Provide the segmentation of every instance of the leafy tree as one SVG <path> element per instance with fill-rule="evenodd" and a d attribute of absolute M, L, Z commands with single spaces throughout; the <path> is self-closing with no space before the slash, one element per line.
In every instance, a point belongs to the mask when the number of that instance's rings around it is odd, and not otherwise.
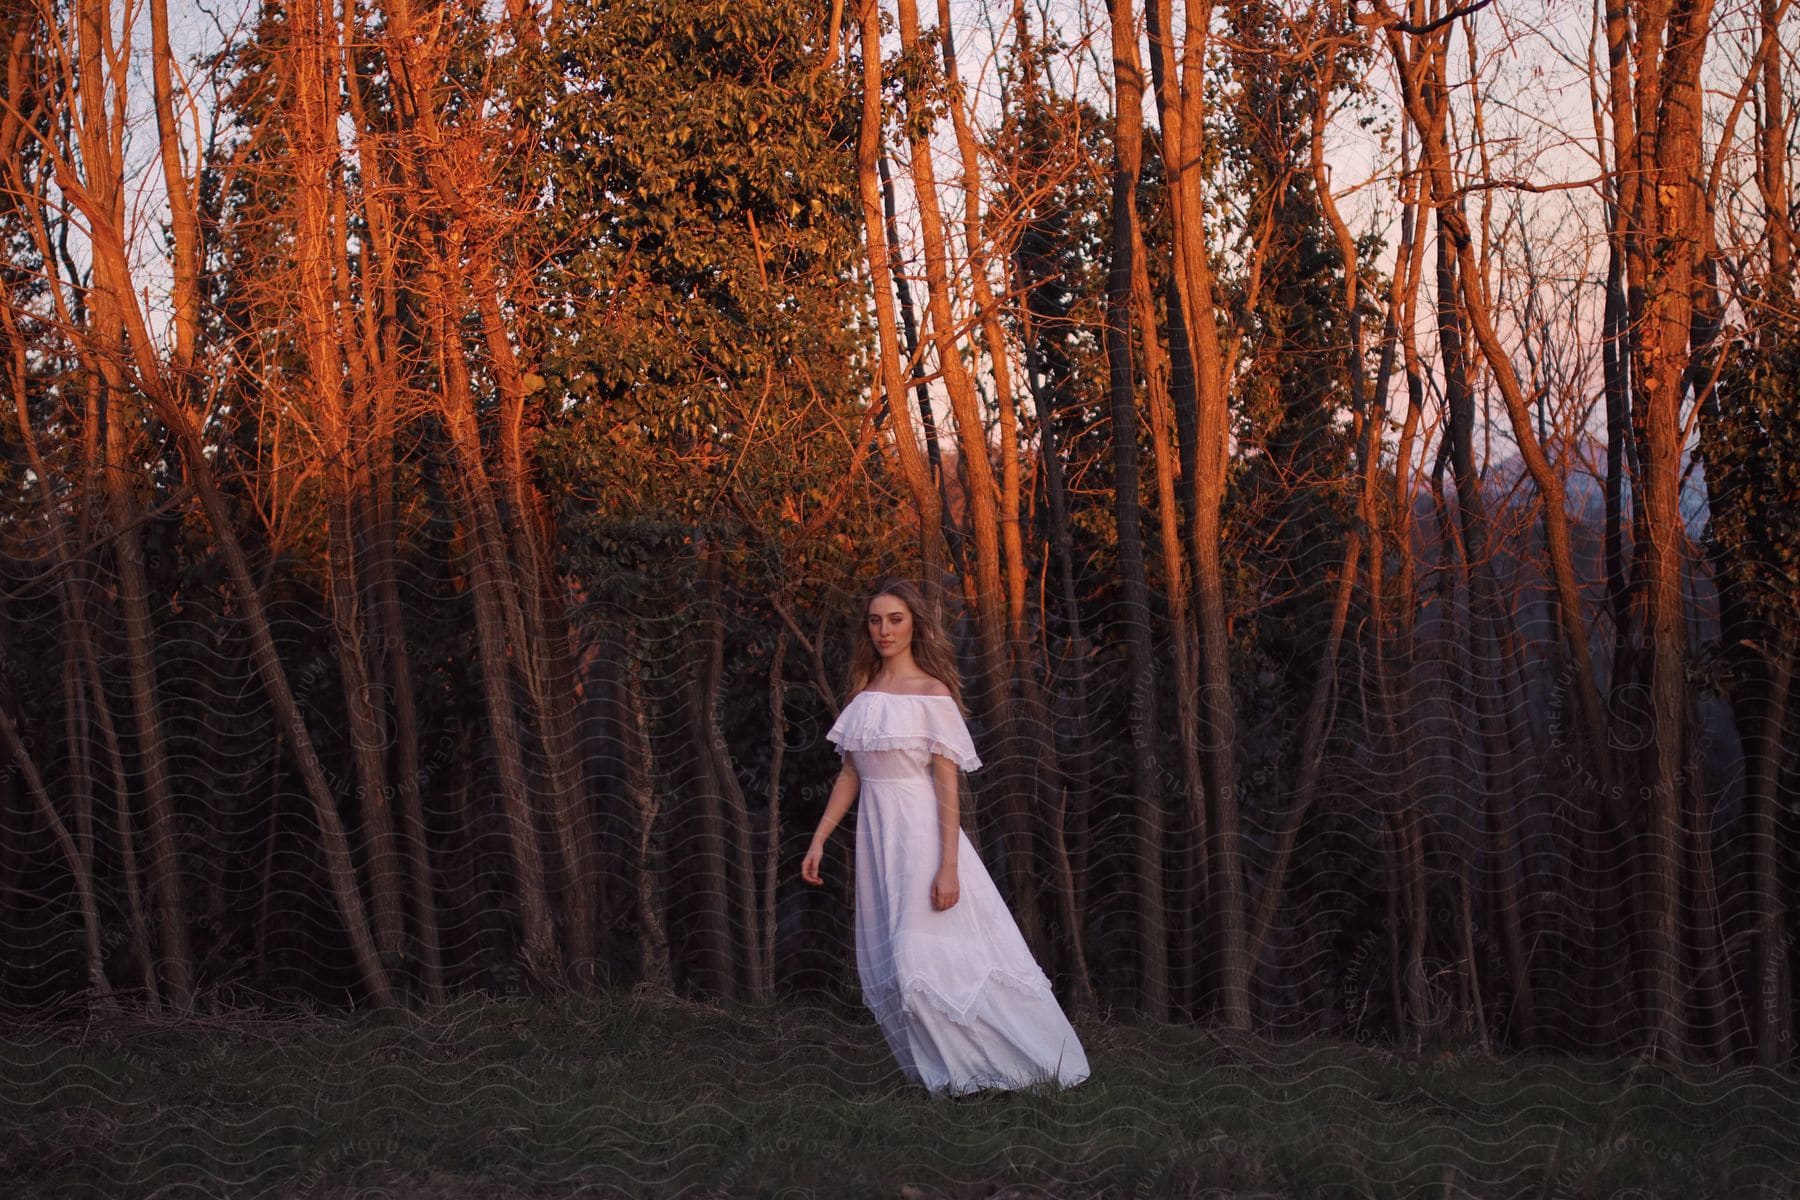
<path fill-rule="evenodd" d="M 568 5 L 549 54 L 557 73 L 545 94 L 545 230 L 553 247 L 546 287 L 544 378 L 563 410 L 540 447 L 552 486 L 571 497 L 568 531 L 584 548 L 584 574 L 595 581 L 607 568 L 708 531 L 732 546 L 735 566 L 747 539 L 722 532 L 749 518 L 758 528 L 749 546 L 793 540 L 788 568 L 804 569 L 816 546 L 798 536 L 813 529 L 846 476 L 845 464 L 806 460 L 815 453 L 847 458 L 858 425 L 864 343 L 854 162 L 856 110 L 842 72 L 826 68 L 818 6 L 783 0 L 622 0 Z"/>
<path fill-rule="evenodd" d="M 1333 99 L 1320 93 L 1315 65 L 1290 53 L 1279 7 L 1260 1 L 1231 6 L 1233 37 L 1221 66 L 1230 103 L 1220 106 L 1223 187 L 1243 199 L 1241 216 L 1261 261 L 1233 278 L 1233 307 L 1241 313 L 1246 336 L 1237 385 L 1236 432 L 1240 449 L 1227 506 L 1242 545 L 1272 551 L 1247 557 L 1261 568 L 1244 585 L 1256 589 L 1255 659 L 1282 676 L 1287 699 L 1303 703 L 1318 665 L 1316 653 L 1329 613 L 1329 577 L 1336 572 L 1354 507 L 1349 384 L 1342 367 L 1348 316 L 1343 307 L 1343 259 L 1320 204 L 1308 158 L 1314 108 Z M 1338 79 L 1355 77 L 1355 61 L 1339 64 Z"/>

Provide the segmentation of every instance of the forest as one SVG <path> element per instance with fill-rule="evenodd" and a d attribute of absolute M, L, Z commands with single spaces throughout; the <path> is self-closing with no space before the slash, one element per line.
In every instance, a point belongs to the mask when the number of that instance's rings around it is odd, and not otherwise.
<path fill-rule="evenodd" d="M 0 1007 L 11 1014 L 419 1006 L 470 993 L 637 990 L 726 1000 L 853 992 L 851 838 L 836 839 L 819 889 L 797 870 L 840 763 L 827 741 L 872 586 L 888 574 L 918 579 L 953 624 L 981 770 L 963 777 L 963 817 L 1033 950 L 1074 1013 L 1294 1036 L 1779 1066 L 1794 1062 L 1800 827 L 1795 668 L 1800 639 L 1800 297 L 1794 278 L 1800 12 L 1787 0 L 901 0 L 261 0 L 0 0 L 7 55 L 0 99 Z"/>

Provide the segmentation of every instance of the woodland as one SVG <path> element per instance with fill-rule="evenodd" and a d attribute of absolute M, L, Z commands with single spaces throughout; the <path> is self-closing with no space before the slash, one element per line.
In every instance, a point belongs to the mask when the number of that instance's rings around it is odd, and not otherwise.
<path fill-rule="evenodd" d="M 637 990 L 723 1000 L 854 994 L 852 837 L 834 838 L 823 888 L 797 870 L 840 763 L 829 743 L 865 601 L 887 574 L 920 580 L 952 625 L 981 769 L 963 777 L 963 816 L 1024 934 L 1073 1013 L 1281 1035 L 1791 1067 L 1800 833 L 1795 661 L 1800 642 L 1800 297 L 1794 278 L 1800 13 L 1786 0 L 510 0 L 0 1 L 0 1007 L 11 1014 L 410 1008 L 476 993 Z"/>

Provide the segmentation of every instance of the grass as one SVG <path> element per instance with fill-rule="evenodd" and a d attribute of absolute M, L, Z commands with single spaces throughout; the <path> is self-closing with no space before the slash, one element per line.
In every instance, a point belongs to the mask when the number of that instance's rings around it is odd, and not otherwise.
<path fill-rule="evenodd" d="M 891 1197 L 909 1200 L 1256 1197 L 1768 1197 L 1800 1194 L 1800 1080 L 1763 1071 L 1678 1071 L 1637 1061 L 1410 1059 L 1369 1047 L 1319 1040 L 1279 1044 L 1202 1029 L 1077 1023 L 1094 1072 L 1080 1087 L 934 1100 L 903 1079 L 864 1009 L 795 1004 L 703 1006 L 676 999 L 626 995 L 524 999 L 467 998 L 432 1013 L 372 1013 L 353 1019 L 238 1017 L 177 1025 L 140 1023 L 28 1029 L 0 1036 L 0 1197 L 167 1197 L 205 1195 L 333 1198 L 682 1197 L 693 1200 Z"/>

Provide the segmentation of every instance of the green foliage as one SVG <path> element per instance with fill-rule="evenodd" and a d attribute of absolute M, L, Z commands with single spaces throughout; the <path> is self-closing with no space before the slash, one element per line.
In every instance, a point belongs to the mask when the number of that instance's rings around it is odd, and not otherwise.
<path fill-rule="evenodd" d="M 1725 362 L 1713 392 L 1717 410 L 1700 423 L 1710 515 L 1704 539 L 1727 603 L 1741 606 L 1746 632 L 1759 640 L 1777 632 L 1800 639 L 1800 615 L 1792 599 L 1800 590 L 1800 513 L 1796 512 L 1795 497 L 1800 495 L 1800 326 L 1790 323 L 1769 328 L 1760 338 L 1740 338 L 1724 350 Z"/>
<path fill-rule="evenodd" d="M 1224 211 L 1244 239 L 1244 253 L 1230 256 L 1221 278 L 1222 301 L 1243 339 L 1233 391 L 1233 423 L 1238 449 L 1229 469 L 1224 517 L 1227 540 L 1239 550 L 1226 556 L 1234 608 L 1252 615 L 1233 631 L 1233 676 L 1242 682 L 1240 714 L 1247 728 L 1273 731 L 1276 736 L 1246 742 L 1246 775 L 1271 780 L 1284 774 L 1274 762 L 1291 751 L 1318 672 L 1354 503 L 1355 482 L 1347 366 L 1351 330 L 1343 296 L 1345 263 L 1316 189 L 1309 152 L 1315 112 L 1358 87 L 1360 50 L 1344 49 L 1328 92 L 1323 91 L 1322 52 L 1295 54 L 1292 34 L 1279 7 L 1262 1 L 1231 6 L 1232 36 L 1212 78 L 1217 94 L 1214 129 L 1220 157 L 1214 181 Z"/>
<path fill-rule="evenodd" d="M 842 70 L 819 70 L 821 29 L 814 6 L 783 0 L 628 0 L 570 4 L 546 54 L 554 68 L 542 91 L 544 232 L 552 250 L 542 289 L 543 392 L 556 415 L 539 448 L 549 485 L 575 502 L 564 524 L 594 572 L 633 561 L 624 551 L 663 526 L 732 529 L 726 543 L 745 542 L 735 524 L 740 504 L 773 541 L 808 526 L 848 463 L 810 459 L 799 451 L 847 459 L 865 372 L 855 171 L 856 103 Z M 648 522 L 637 534 L 620 526 Z"/>

